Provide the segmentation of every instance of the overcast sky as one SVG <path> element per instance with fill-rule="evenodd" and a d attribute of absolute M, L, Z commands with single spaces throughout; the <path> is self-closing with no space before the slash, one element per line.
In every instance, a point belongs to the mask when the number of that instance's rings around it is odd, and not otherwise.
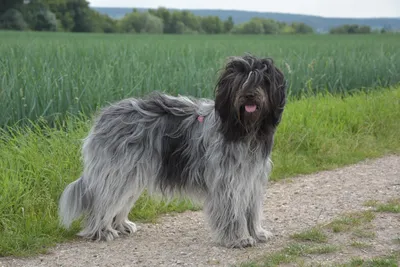
<path fill-rule="evenodd" d="M 265 12 L 275 12 L 292 13 L 312 15 L 317 15 L 327 17 L 400 17 L 400 0 L 308 0 L 274 0 L 270 1 L 266 0 L 240 0 L 233 4 L 234 0 L 138 0 L 134 1 L 130 0 L 88 0 L 91 6 L 102 7 L 136 7 L 155 8 L 162 6 L 170 8 L 189 9 L 226 9 L 245 10 Z"/>

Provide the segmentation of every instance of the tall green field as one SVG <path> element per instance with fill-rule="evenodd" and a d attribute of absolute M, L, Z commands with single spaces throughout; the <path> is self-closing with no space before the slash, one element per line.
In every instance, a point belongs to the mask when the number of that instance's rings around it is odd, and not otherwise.
<path fill-rule="evenodd" d="M 315 35 L 259 36 L 197 35 L 115 35 L 93 34 L 0 32 L 0 115 L 0 127 L 17 123 L 43 118 L 51 122 L 64 118 L 66 114 L 81 114 L 90 115 L 96 109 L 108 102 L 130 96 L 139 96 L 153 90 L 161 90 L 173 94 L 188 94 L 199 97 L 212 97 L 215 82 L 218 72 L 228 56 L 241 55 L 247 52 L 260 56 L 271 56 L 284 72 L 289 82 L 289 90 L 291 97 L 316 91 L 347 92 L 365 87 L 370 88 L 393 85 L 400 81 L 400 35 L 368 35 L 346 36 Z"/>

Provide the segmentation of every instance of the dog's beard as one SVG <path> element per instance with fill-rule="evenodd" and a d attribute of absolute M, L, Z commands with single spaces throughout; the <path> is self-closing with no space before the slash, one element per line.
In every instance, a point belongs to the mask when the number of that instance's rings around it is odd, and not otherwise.
<path fill-rule="evenodd" d="M 246 130 L 248 132 L 256 131 L 259 127 L 266 111 L 266 97 L 264 93 L 261 89 L 257 89 L 255 94 L 250 97 L 247 95 L 239 94 L 236 98 L 234 105 L 235 111 L 236 109 L 237 118 L 240 123 Z"/>

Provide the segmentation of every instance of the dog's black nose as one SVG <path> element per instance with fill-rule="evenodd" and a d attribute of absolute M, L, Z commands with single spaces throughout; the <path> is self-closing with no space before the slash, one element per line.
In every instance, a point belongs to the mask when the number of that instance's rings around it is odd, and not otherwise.
<path fill-rule="evenodd" d="M 255 97 L 255 94 L 253 93 L 248 93 L 244 96 L 248 99 L 251 99 Z"/>

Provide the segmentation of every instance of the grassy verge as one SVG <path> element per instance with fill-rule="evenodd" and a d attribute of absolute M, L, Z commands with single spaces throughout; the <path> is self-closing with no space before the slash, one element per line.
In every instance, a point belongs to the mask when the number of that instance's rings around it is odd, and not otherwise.
<path fill-rule="evenodd" d="M 391 251 L 387 251 L 387 255 L 372 257 L 368 257 L 365 253 L 366 248 L 373 252 L 373 246 L 365 241 L 374 239 L 376 236 L 359 236 L 357 233 L 361 230 L 369 229 L 373 231 L 377 230 L 372 223 L 375 218 L 375 214 L 371 211 L 361 211 L 357 212 L 343 214 L 325 225 L 318 225 L 299 233 L 295 233 L 290 236 L 292 240 L 287 243 L 284 247 L 273 252 L 268 253 L 251 261 L 241 263 L 239 267 L 265 267 L 286 266 L 285 264 L 289 264 L 288 266 L 324 266 L 347 267 L 358 266 L 362 267 L 373 266 L 393 266 L 397 266 L 400 256 L 399 252 Z M 339 252 L 343 252 L 349 256 L 349 260 L 343 259 L 345 263 L 338 263 L 330 262 L 333 258 L 334 262 Z M 358 256 L 351 256 L 356 250 L 363 250 L 364 259 Z M 337 237 L 342 234 L 341 238 Z M 394 239 L 393 242 L 398 242 Z"/>
<path fill-rule="evenodd" d="M 388 201 L 385 203 L 381 203 L 377 201 L 373 200 L 369 201 L 365 203 L 365 206 L 369 206 L 375 208 L 375 211 L 379 212 L 383 212 L 400 213 L 400 198 L 396 198 L 398 199 L 392 199 Z"/>
<path fill-rule="evenodd" d="M 324 169 L 330 169 L 359 161 L 366 158 L 374 158 L 389 153 L 396 153 L 400 151 L 400 140 L 398 136 L 400 129 L 400 87 L 393 89 L 383 89 L 377 92 L 365 93 L 358 93 L 354 96 L 343 97 L 339 96 L 319 96 L 304 98 L 299 101 L 289 103 L 284 113 L 283 122 L 278 129 L 272 157 L 274 162 L 274 168 L 272 176 L 273 180 L 279 179 L 301 173 L 309 173 Z"/>
<path fill-rule="evenodd" d="M 89 128 L 89 122 L 82 121 L 66 121 L 60 131 L 37 123 L 35 129 L 13 128 L 10 133 L 0 132 L 0 256 L 13 255 L 27 255 L 42 252 L 55 243 L 72 239 L 77 230 L 77 225 L 70 231 L 65 231 L 59 228 L 57 214 L 57 201 L 66 184 L 76 179 L 81 173 L 80 151 L 81 140 L 86 134 Z M 273 158 L 275 165 L 272 179 L 276 180 L 297 174 L 308 173 L 319 170 L 332 168 L 358 161 L 365 158 L 380 156 L 387 153 L 400 151 L 400 141 L 398 137 L 400 112 L 399 106 L 400 88 L 395 89 L 384 89 L 367 94 L 360 93 L 350 97 L 328 96 L 316 96 L 289 103 L 284 116 L 282 124 L 278 131 Z M 132 220 L 152 220 L 162 213 L 197 208 L 188 202 L 174 202 L 167 205 L 143 196 L 130 214 Z"/>
<path fill-rule="evenodd" d="M 389 255 L 387 256 L 375 257 L 371 259 L 366 260 L 361 258 L 355 258 L 349 261 L 348 263 L 340 264 L 334 267 L 398 267 L 398 263 L 399 257 L 396 257 L 396 255 Z"/>

